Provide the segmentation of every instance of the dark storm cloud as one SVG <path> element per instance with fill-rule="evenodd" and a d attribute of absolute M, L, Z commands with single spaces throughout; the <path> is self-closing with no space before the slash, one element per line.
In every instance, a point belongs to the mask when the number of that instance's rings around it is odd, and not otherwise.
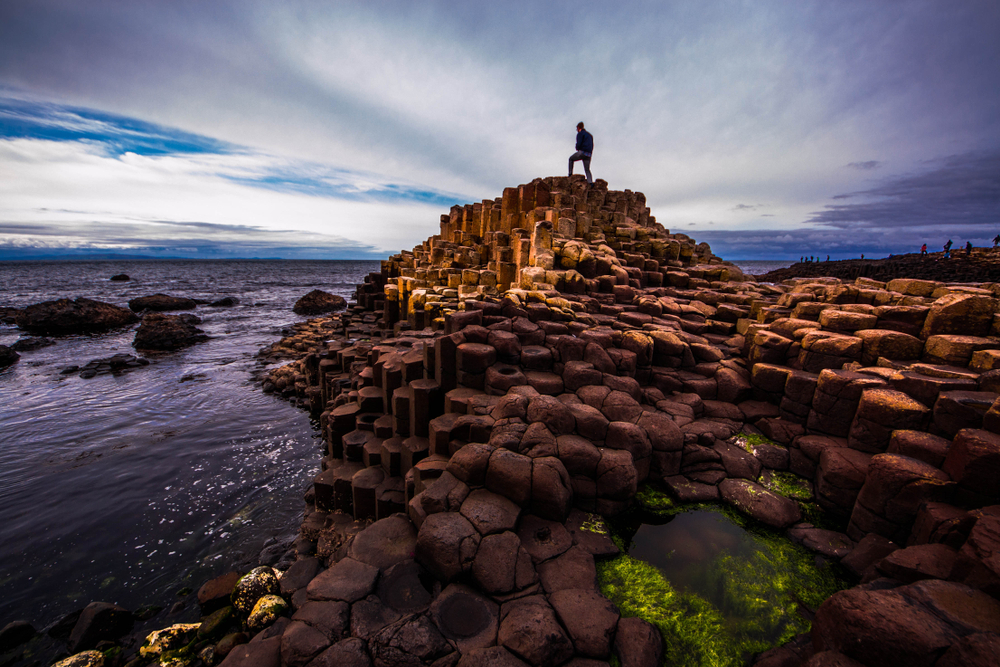
<path fill-rule="evenodd" d="M 854 203 L 829 205 L 809 218 L 806 222 L 841 229 L 885 230 L 896 229 L 903 231 L 914 228 L 971 230 L 983 226 L 996 227 L 1000 222 L 1000 150 L 993 150 L 952 156 L 930 163 L 925 171 L 886 180 L 870 189 L 834 196 L 839 200 L 861 200 Z"/>

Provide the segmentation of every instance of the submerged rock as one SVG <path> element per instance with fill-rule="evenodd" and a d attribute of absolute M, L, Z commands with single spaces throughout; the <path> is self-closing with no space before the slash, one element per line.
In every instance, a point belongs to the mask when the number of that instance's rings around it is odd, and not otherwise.
<path fill-rule="evenodd" d="M 150 313 L 143 317 L 142 322 L 136 334 L 133 345 L 136 349 L 166 351 L 174 350 L 207 340 L 210 337 L 194 325 L 200 323 L 200 319 L 192 315 L 165 315 L 158 313 Z"/>
<path fill-rule="evenodd" d="M 10 347 L 2 345 L 0 345 L 0 369 L 5 368 L 13 364 L 19 360 L 20 355 Z"/>
<path fill-rule="evenodd" d="M 335 295 L 317 289 L 310 292 L 297 300 L 293 307 L 293 312 L 300 315 L 315 315 L 344 309 L 347 305 L 346 300 L 342 297 Z"/>
<path fill-rule="evenodd" d="M 55 341 L 46 337 L 24 337 L 16 341 L 11 347 L 14 350 L 20 352 L 31 351 L 56 344 Z"/>
<path fill-rule="evenodd" d="M 176 297 L 159 293 L 153 295 L 131 299 L 128 303 L 129 308 L 134 312 L 149 311 L 155 311 L 157 312 L 179 310 L 190 310 L 196 308 L 196 302 L 192 299 L 181 297 Z"/>
<path fill-rule="evenodd" d="M 129 611 L 117 605 L 104 602 L 92 602 L 85 608 L 74 626 L 69 638 L 69 649 L 74 652 L 95 647 L 101 640 L 115 640 L 125 635 L 133 626 L 134 618 Z"/>
<path fill-rule="evenodd" d="M 224 297 L 208 304 L 211 307 L 231 307 L 239 304 L 240 302 L 238 298 L 229 296 L 231 297 Z"/>
<path fill-rule="evenodd" d="M 129 281 L 130 277 L 124 273 L 122 273 L 113 275 L 109 280 L 117 282 L 122 282 Z"/>
<path fill-rule="evenodd" d="M 139 318 L 128 309 L 95 300 L 80 297 L 74 300 L 61 299 L 34 304 L 26 307 L 18 313 L 15 320 L 18 327 L 31 333 L 47 335 L 65 335 L 101 333 L 136 323 Z"/>

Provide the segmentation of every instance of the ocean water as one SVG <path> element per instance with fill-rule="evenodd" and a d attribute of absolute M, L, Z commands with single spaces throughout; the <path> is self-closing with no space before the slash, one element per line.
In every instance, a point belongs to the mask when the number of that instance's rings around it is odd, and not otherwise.
<path fill-rule="evenodd" d="M 253 376 L 263 368 L 254 354 L 282 336 L 282 329 L 301 319 L 290 310 L 296 299 L 315 287 L 349 298 L 356 284 L 380 265 L 370 261 L 77 261 L 0 263 L 0 306 L 22 306 L 56 298 L 83 296 L 124 306 L 129 299 L 160 292 L 210 301 L 233 295 L 241 302 L 231 309 L 200 306 L 195 310 L 211 340 L 180 351 L 150 356 L 150 365 L 122 374 L 83 379 L 60 370 L 118 353 L 136 354 L 131 345 L 136 327 L 101 335 L 58 338 L 55 345 L 21 353 L 19 362 L 0 372 L 0 625 L 23 618 L 40 628 L 94 600 L 114 602 L 133 610 L 144 603 L 171 607 L 182 587 L 196 588 L 203 580 L 255 560 L 268 541 L 294 536 L 303 510 L 302 494 L 318 467 L 322 442 L 307 413 L 261 391 Z M 10 325 L 0 325 L 0 344 L 12 345 L 23 333 Z M 124 272 L 134 279 L 128 282 L 110 282 L 111 275 Z"/>
<path fill-rule="evenodd" d="M 753 275 L 761 275 L 774 270 L 788 267 L 796 262 L 787 260 L 730 260 L 745 273 Z"/>

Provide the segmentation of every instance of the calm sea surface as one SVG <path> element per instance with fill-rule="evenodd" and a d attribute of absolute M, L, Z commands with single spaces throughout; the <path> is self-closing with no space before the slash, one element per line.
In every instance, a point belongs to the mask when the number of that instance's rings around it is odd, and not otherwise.
<path fill-rule="evenodd" d="M 355 285 L 380 264 L 369 261 L 99 261 L 95 262 L 0 262 L 0 306 L 22 306 L 56 298 L 82 296 L 125 306 L 129 299 L 159 292 L 209 301 L 232 295 L 241 301 L 235 308 L 198 307 L 196 312 L 211 340 L 181 351 L 150 357 L 150 365 L 118 376 L 102 375 L 89 379 L 60 374 L 61 369 L 118 353 L 131 353 L 135 328 L 102 335 L 59 338 L 54 346 L 21 353 L 21 360 L 0 373 L 0 626 L 22 617 L 39 628 L 94 600 L 115 602 L 133 610 L 141 604 L 172 605 L 181 587 L 197 587 L 203 580 L 255 559 L 268 540 L 295 535 L 303 506 L 301 495 L 318 468 L 320 440 L 306 413 L 262 392 L 252 378 L 257 350 L 279 338 L 284 327 L 303 319 L 290 311 L 296 299 L 315 287 L 350 299 Z M 22 333 L 12 325 L 0 325 L 0 344 L 13 344 Z M 127 273 L 133 280 L 122 283 L 108 280 L 115 273 Z"/>

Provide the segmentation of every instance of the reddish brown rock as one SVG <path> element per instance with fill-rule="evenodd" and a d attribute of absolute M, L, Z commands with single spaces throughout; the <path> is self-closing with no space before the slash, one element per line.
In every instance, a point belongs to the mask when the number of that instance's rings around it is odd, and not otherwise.
<path fill-rule="evenodd" d="M 633 617 L 619 619 L 614 645 L 614 651 L 623 667 L 657 667 L 660 663 L 663 651 L 663 640 L 658 630 L 645 620 Z"/>
<path fill-rule="evenodd" d="M 418 533 L 415 550 L 416 559 L 433 574 L 444 581 L 449 581 L 470 569 L 481 539 L 474 526 L 458 512 L 443 512 L 428 516 L 423 522 Z"/>
<path fill-rule="evenodd" d="M 779 496 L 748 480 L 726 479 L 719 484 L 719 492 L 723 499 L 739 511 L 769 526 L 777 528 L 786 528 L 801 520 L 801 513 L 795 501 Z"/>
<path fill-rule="evenodd" d="M 848 441 L 851 448 L 872 453 L 878 453 L 886 450 L 893 430 L 923 430 L 929 421 L 931 412 L 929 408 L 911 398 L 907 394 L 889 389 L 870 389 L 863 392 L 848 435 Z"/>
<path fill-rule="evenodd" d="M 574 588 L 559 590 L 550 594 L 549 600 L 557 615 L 568 632 L 577 654 L 590 658 L 605 659 L 610 657 L 612 641 L 619 621 L 619 615 L 614 605 L 593 588 Z"/>
<path fill-rule="evenodd" d="M 85 298 L 81 297 L 74 300 L 62 299 L 30 305 L 17 312 L 15 318 L 18 327 L 33 334 L 48 335 L 69 335 L 93 333 L 101 333 L 133 324 L 138 322 L 138 317 L 128 309 Z"/>
<path fill-rule="evenodd" d="M 555 612 L 543 596 L 530 596 L 503 604 L 501 611 L 501 620 L 497 639 L 499 644 L 535 667 L 554 667 L 568 660 L 573 655 L 573 645 L 557 620 Z"/>
<path fill-rule="evenodd" d="M 968 429 L 958 432 L 941 467 L 961 488 L 974 496 L 979 504 L 986 504 L 1000 499 L 1000 486 L 997 482 L 1000 477 L 1000 435 L 985 430 Z"/>
<path fill-rule="evenodd" d="M 952 571 L 958 553 L 952 548 L 942 544 L 925 544 L 912 546 L 894 551 L 875 565 L 883 575 L 904 583 L 911 583 L 919 580 L 932 578 L 941 579 L 947 579 Z"/>

